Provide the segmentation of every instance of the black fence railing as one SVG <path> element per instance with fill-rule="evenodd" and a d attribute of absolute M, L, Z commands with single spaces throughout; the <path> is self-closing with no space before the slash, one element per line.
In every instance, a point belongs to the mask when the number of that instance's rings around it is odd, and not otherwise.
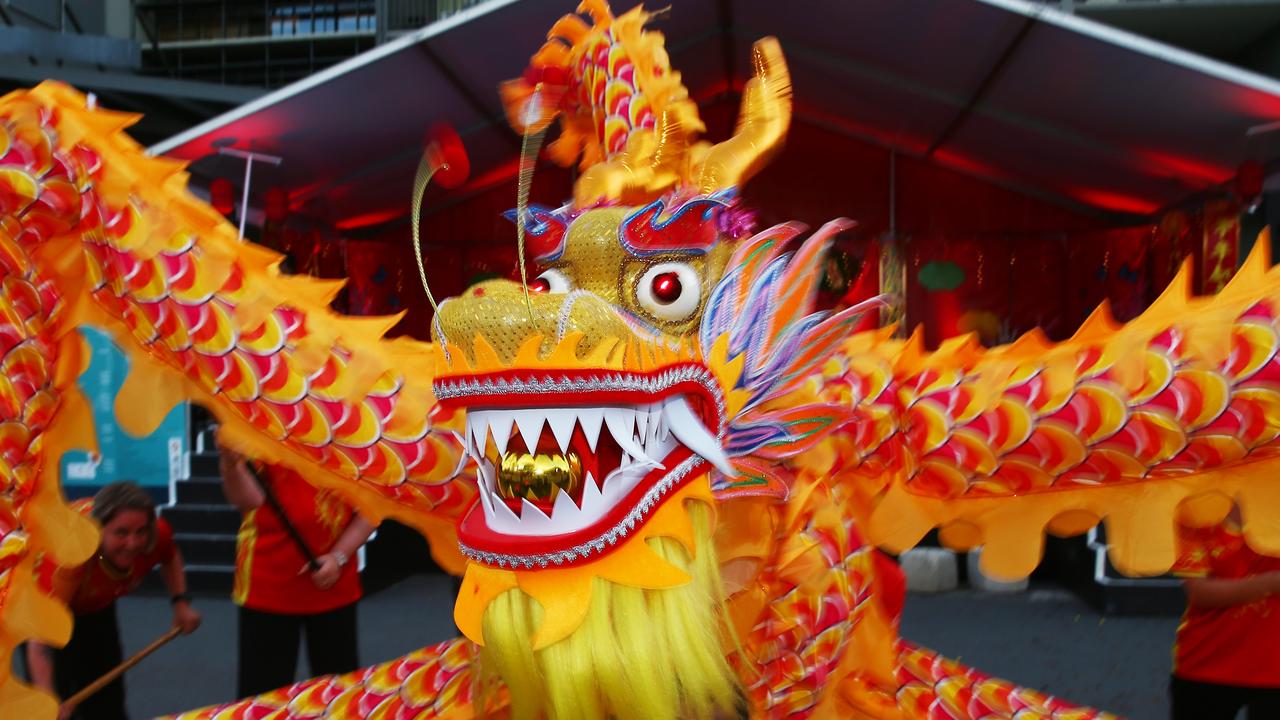
<path fill-rule="evenodd" d="M 391 37 L 414 30 L 478 4 L 484 0 L 134 0 L 134 38 L 144 50 L 144 73 L 226 84 L 275 87 L 292 82 L 359 53 Z"/>

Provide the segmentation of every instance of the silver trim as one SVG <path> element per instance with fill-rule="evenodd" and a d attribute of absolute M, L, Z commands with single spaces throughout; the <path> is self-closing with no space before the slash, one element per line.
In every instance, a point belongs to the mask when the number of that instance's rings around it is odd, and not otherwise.
<path fill-rule="evenodd" d="M 708 369 L 694 365 L 687 365 L 663 371 L 652 376 L 618 372 L 575 379 L 562 375 L 558 380 L 550 375 L 544 375 L 541 379 L 534 377 L 527 379 L 452 379 L 435 381 L 433 389 L 437 400 L 453 400 L 476 396 L 533 395 L 558 392 L 633 391 L 655 394 L 682 382 L 697 382 L 709 391 L 715 399 L 721 427 L 727 421 L 724 393 Z"/>

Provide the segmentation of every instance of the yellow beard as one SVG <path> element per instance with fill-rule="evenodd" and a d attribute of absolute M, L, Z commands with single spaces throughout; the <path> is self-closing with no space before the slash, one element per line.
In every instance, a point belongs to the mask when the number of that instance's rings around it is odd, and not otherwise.
<path fill-rule="evenodd" d="M 687 503 L 697 549 L 693 559 L 680 542 L 663 536 L 647 541 L 654 552 L 692 577 L 690 583 L 658 591 L 624 586 L 599 577 L 594 578 L 590 604 L 584 622 L 566 638 L 535 651 L 533 638 L 541 620 L 542 606 L 520 589 L 509 590 L 493 599 L 484 613 L 481 666 L 486 685 L 495 677 L 508 689 L 512 717 L 518 720 L 559 720 L 612 717 L 621 720 L 661 718 L 707 718 L 736 716 L 740 697 L 737 681 L 724 655 L 721 633 L 722 586 L 711 537 L 711 512 L 703 503 Z"/>

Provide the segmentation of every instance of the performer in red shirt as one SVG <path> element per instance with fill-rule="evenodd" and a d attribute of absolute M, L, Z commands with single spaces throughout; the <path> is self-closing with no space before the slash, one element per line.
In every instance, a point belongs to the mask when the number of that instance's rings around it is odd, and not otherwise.
<path fill-rule="evenodd" d="M 362 593 L 354 555 L 375 529 L 335 494 L 314 488 L 293 471 L 280 466 L 264 466 L 255 476 L 242 456 L 222 446 L 221 467 L 226 497 L 244 513 L 238 537 L 233 600 L 240 606 L 238 692 L 241 697 L 264 693 L 294 682 L 300 640 L 305 631 L 310 675 L 342 674 L 358 669 L 356 605 Z M 294 527 L 319 566 L 312 570 L 306 556 L 284 522 Z M 288 517 L 282 519 L 275 508 L 280 507 Z M 277 502 L 269 502 L 268 491 Z"/>
<path fill-rule="evenodd" d="M 123 662 L 115 601 L 136 589 L 153 567 L 160 566 L 163 580 L 171 595 L 175 625 L 188 634 L 200 625 L 201 615 L 191 607 L 181 553 L 174 543 L 172 530 L 166 521 L 156 517 L 153 499 L 133 482 L 114 482 L 102 488 L 92 500 L 77 501 L 73 507 L 95 519 L 101 526 L 101 540 L 97 555 L 79 567 L 59 568 L 42 559 L 35 572 L 44 590 L 66 602 L 75 618 L 71 640 L 62 649 L 51 649 L 35 641 L 28 644 L 27 658 L 33 684 L 66 699 Z M 114 720 L 126 718 L 124 681 L 121 677 L 81 703 L 72 713 L 62 712 L 60 718 L 82 718 L 86 720 Z"/>
<path fill-rule="evenodd" d="M 1243 707 L 1251 720 L 1280 718 L 1280 558 L 1259 555 L 1246 545 L 1241 531 L 1239 510 L 1235 509 L 1222 525 L 1203 528 L 1179 526 L 1178 547 L 1179 556 L 1173 572 L 1183 578 L 1189 604 L 1177 633 L 1174 654 L 1174 669 L 1171 685 L 1172 714 L 1173 720 L 1232 720 Z"/>

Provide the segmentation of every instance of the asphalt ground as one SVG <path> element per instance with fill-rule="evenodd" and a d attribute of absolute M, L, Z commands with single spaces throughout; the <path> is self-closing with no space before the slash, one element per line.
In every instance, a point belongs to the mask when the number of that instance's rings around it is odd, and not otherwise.
<path fill-rule="evenodd" d="M 1072 700 L 1139 720 L 1168 718 L 1166 687 L 1171 661 L 1170 649 L 1177 622 L 1175 617 L 1103 617 L 1072 595 L 1053 586 L 1033 587 L 1029 592 L 998 596 L 965 589 L 937 595 L 909 594 L 902 624 L 904 636 L 989 673 Z M 226 701 L 234 696 L 236 653 L 236 609 L 229 600 L 197 598 L 205 623 L 197 633 L 176 639 L 144 661 L 127 675 L 129 709 L 133 718 L 146 718 Z M 361 664 L 374 664 L 455 635 L 451 617 L 453 584 L 445 575 L 415 575 L 364 599 L 359 606 Z M 127 656 L 166 630 L 171 618 L 167 597 L 133 597 L 120 600 L 120 618 Z M 298 678 L 311 674 L 300 666 Z"/>

